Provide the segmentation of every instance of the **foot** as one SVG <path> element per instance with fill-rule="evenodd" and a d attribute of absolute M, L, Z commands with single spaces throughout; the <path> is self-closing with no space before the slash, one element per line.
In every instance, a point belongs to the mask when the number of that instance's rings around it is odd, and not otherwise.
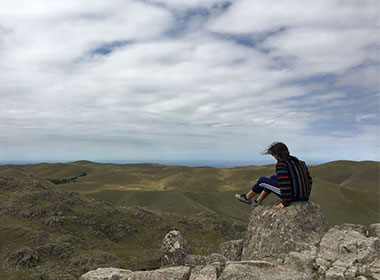
<path fill-rule="evenodd" d="M 261 205 L 262 202 L 261 201 L 257 201 L 256 198 L 252 206 L 252 207 L 256 207 L 260 205 Z"/>
<path fill-rule="evenodd" d="M 235 198 L 241 202 L 243 202 L 247 204 L 251 204 L 251 201 L 250 200 L 246 198 L 245 194 L 235 194 Z"/>

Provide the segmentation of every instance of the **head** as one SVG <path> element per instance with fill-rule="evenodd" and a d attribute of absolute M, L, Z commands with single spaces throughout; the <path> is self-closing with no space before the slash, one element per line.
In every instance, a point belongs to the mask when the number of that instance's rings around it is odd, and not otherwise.
<path fill-rule="evenodd" d="M 274 157 L 275 157 L 277 161 L 284 161 L 288 159 L 290 155 L 287 146 L 283 143 L 279 142 L 275 142 L 268 146 L 268 148 L 261 154 L 270 154 Z"/>

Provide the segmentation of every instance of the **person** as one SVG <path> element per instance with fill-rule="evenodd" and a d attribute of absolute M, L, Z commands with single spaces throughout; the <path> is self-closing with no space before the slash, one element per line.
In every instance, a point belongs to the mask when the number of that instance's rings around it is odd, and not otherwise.
<path fill-rule="evenodd" d="M 291 156 L 287 147 L 284 143 L 278 142 L 274 142 L 261 154 L 271 154 L 277 161 L 275 168 L 276 174 L 269 178 L 265 177 L 261 177 L 253 186 L 251 190 L 246 194 L 236 194 L 235 198 L 239 201 L 244 203 L 251 204 L 251 199 L 258 195 L 258 198 L 254 200 L 253 207 L 258 207 L 267 196 L 272 192 L 281 198 L 282 202 L 275 206 L 276 209 L 281 209 L 288 206 L 293 202 L 298 201 L 307 201 L 309 198 L 312 186 L 312 179 L 306 164 L 305 162 L 300 160 L 294 156 Z"/>

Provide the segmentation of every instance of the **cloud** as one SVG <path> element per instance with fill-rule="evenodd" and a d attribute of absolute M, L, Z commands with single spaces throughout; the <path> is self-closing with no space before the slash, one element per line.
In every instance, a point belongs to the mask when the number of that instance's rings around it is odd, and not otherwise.
<path fill-rule="evenodd" d="M 83 0 L 63 4 L 59 1 L 14 1 L 4 6 L 0 13 L 0 71 L 1 95 L 0 114 L 0 145 L 2 158 L 12 160 L 18 159 L 71 160 L 82 158 L 94 160 L 167 158 L 192 159 L 218 158 L 247 160 L 253 158 L 271 142 L 276 140 L 285 141 L 312 160 L 353 159 L 379 159 L 379 155 L 373 155 L 373 149 L 379 149 L 379 129 L 375 127 L 379 120 L 379 85 L 376 78 L 379 70 L 379 46 L 375 36 L 378 25 L 376 15 L 378 7 L 373 1 L 334 1 L 282 1 L 275 4 L 262 1 L 121 1 L 88 1 Z M 337 147 L 359 151 L 351 156 Z M 305 149 L 309 145 L 313 147 L 312 152 Z"/>

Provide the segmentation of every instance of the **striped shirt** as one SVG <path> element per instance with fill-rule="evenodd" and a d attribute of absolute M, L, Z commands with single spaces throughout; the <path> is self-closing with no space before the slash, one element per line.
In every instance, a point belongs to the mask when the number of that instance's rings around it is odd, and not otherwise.
<path fill-rule="evenodd" d="M 308 200 L 310 195 L 312 184 L 312 179 L 309 172 L 307 167 L 304 161 L 299 161 L 295 156 L 291 156 L 285 161 L 278 161 L 276 165 L 276 173 L 283 202 L 284 205 L 287 206 L 293 201 L 303 201 Z"/>

